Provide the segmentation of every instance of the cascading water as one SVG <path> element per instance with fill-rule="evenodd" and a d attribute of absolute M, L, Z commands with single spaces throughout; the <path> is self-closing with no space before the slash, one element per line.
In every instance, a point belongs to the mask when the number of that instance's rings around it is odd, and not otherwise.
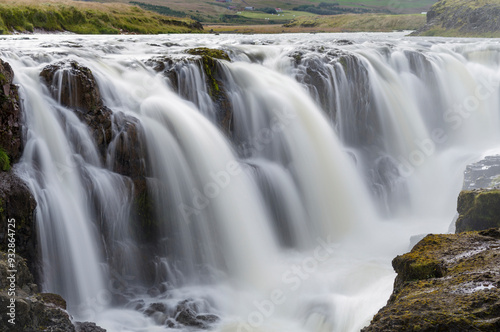
<path fill-rule="evenodd" d="M 37 223 L 42 263 L 42 289 L 63 295 L 75 320 L 93 320 L 109 331 L 158 331 L 189 326 L 177 309 L 182 301 L 199 314 L 216 314 L 222 319 L 214 324 L 192 316 L 198 327 L 207 324 L 217 331 L 358 331 L 388 299 L 394 276 L 389 261 L 408 249 L 410 236 L 431 232 L 446 232 L 452 220 L 464 165 L 499 145 L 500 44 L 487 40 L 463 41 L 404 39 L 401 34 L 326 35 L 234 36 L 154 36 L 104 37 L 34 36 L 24 39 L 13 37 L 3 39 L 0 54 L 14 69 L 25 116 L 25 147 L 22 160 L 15 169 L 31 188 L 37 201 Z M 197 47 L 215 47 L 227 51 L 233 61 L 219 60 L 213 65 L 184 51 Z M 89 67 L 101 94 L 77 95 L 78 80 L 67 73 L 88 74 Z M 49 65 L 56 66 L 53 80 L 48 82 L 38 75 Z M 88 111 L 79 106 L 80 98 L 96 107 Z M 95 127 L 95 113 L 110 124 Z"/>

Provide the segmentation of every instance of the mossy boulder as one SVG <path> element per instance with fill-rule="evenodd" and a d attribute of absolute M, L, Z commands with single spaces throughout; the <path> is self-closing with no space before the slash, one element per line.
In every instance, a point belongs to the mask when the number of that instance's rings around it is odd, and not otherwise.
<path fill-rule="evenodd" d="M 456 222 L 456 233 L 475 230 L 482 230 L 500 226 L 500 190 L 496 189 L 479 189 L 469 191 L 465 190 L 460 193 L 458 198 L 457 209 L 459 216 Z"/>
<path fill-rule="evenodd" d="M 0 59 L 0 164 L 1 171 L 9 171 L 10 165 L 18 161 L 22 154 L 22 123 L 21 125 L 22 116 L 17 86 L 13 84 L 14 72 L 9 64 Z"/>
<path fill-rule="evenodd" d="M 395 283 L 394 291 L 385 307 L 376 314 L 370 325 L 362 330 L 363 332 L 382 331 L 386 332 L 415 331 L 500 331 L 500 245 L 500 229 L 490 229 L 485 231 L 446 235 L 428 235 L 415 246 L 410 253 L 396 257 L 393 261 L 393 266 L 398 274 Z"/>

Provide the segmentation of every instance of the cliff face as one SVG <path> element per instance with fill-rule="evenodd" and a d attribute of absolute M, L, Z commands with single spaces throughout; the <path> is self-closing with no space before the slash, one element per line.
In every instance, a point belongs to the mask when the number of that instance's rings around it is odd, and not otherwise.
<path fill-rule="evenodd" d="M 436 3 L 427 14 L 427 24 L 421 29 L 415 32 L 414 35 L 429 36 L 462 37 L 484 37 L 488 38 L 495 37 L 500 37 L 500 0 L 441 0 Z"/>

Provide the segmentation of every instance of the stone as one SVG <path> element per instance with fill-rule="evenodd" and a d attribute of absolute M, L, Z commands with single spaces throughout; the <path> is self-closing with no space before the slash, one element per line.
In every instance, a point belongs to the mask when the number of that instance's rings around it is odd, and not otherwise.
<path fill-rule="evenodd" d="M 98 326 L 94 323 L 90 322 L 75 322 L 76 332 L 106 332 L 106 330 Z"/>
<path fill-rule="evenodd" d="M 33 277 L 29 270 L 25 259 L 17 255 L 14 258 L 16 263 L 15 270 L 16 270 L 15 295 L 13 296 L 9 291 L 11 284 L 7 278 L 12 273 L 7 271 L 11 268 L 8 258 L 13 258 L 8 256 L 5 252 L 0 252 L 0 331 L 24 332 L 37 331 L 66 332 L 76 332 L 67 312 L 63 309 L 65 302 L 59 295 L 53 294 L 37 294 L 38 289 L 37 285 L 33 283 Z M 15 324 L 11 324 L 8 320 L 13 318 L 7 315 L 11 310 L 7 307 L 11 302 L 13 298 L 15 305 Z"/>
<path fill-rule="evenodd" d="M 22 137 L 22 127 L 21 122 L 22 114 L 19 101 L 18 88 L 13 84 L 14 72 L 9 64 L 0 59 L 0 143 L 0 152 L 3 150 L 10 160 L 11 165 L 15 163 L 21 158 L 23 146 Z M 11 167 L 1 167 L 7 170 Z"/>
<path fill-rule="evenodd" d="M 469 191 L 465 190 L 460 192 L 457 204 L 457 210 L 459 214 L 456 224 L 456 233 L 475 230 L 482 230 L 500 227 L 500 189 L 478 189 Z"/>
<path fill-rule="evenodd" d="M 0 251 L 8 252 L 9 237 L 8 236 L 9 220 L 14 220 L 15 229 L 15 247 L 16 253 L 27 259 L 28 263 L 29 269 L 33 275 L 37 276 L 38 265 L 37 240 L 35 211 L 37 204 L 33 195 L 28 187 L 12 170 L 8 172 L 0 172 Z"/>
<path fill-rule="evenodd" d="M 369 326 L 364 328 L 362 332 L 382 331 L 386 332 L 413 331 L 500 331 L 500 229 L 491 229 L 486 231 L 446 235 L 428 235 L 415 246 L 411 252 L 397 257 L 393 261 L 393 266 L 397 273 L 394 290 L 386 306 L 377 313 Z"/>

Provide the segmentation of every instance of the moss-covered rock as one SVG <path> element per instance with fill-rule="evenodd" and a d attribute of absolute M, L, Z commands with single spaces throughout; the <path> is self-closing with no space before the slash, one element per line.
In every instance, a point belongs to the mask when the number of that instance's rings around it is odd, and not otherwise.
<path fill-rule="evenodd" d="M 480 189 L 476 190 L 468 191 L 465 190 L 460 193 L 458 199 L 457 209 L 459 216 L 456 222 L 456 233 L 475 230 L 482 230 L 500 226 L 500 190 L 496 189 Z"/>
<path fill-rule="evenodd" d="M 193 91 L 187 91 L 186 83 L 181 81 L 184 77 L 182 73 L 184 67 L 193 64 L 197 65 L 204 74 L 207 91 L 214 104 L 216 111 L 216 120 L 221 130 L 231 137 L 233 129 L 232 116 L 232 106 L 224 85 L 225 79 L 221 65 L 220 60 L 231 61 L 229 55 L 223 50 L 200 47 L 202 48 L 187 49 L 185 52 L 193 57 L 183 58 L 174 58 L 166 56 L 158 57 L 149 60 L 145 63 L 150 66 L 157 72 L 162 72 L 168 77 L 174 91 L 178 92 L 180 96 L 196 103 Z"/>
<path fill-rule="evenodd" d="M 428 235 L 414 247 L 410 253 L 396 257 L 393 261 L 393 266 L 398 274 L 395 283 L 394 291 L 385 307 L 376 314 L 370 325 L 362 330 L 363 332 L 382 331 L 386 332 L 415 331 L 500 331 L 500 248 L 500 229 L 491 229 L 479 232 L 469 232 L 456 235 Z"/>
<path fill-rule="evenodd" d="M 10 65 L 0 59 L 0 151 L 1 167 L 4 172 L 10 169 L 10 163 L 14 163 L 18 161 L 22 154 L 22 128 L 21 119 L 22 115 L 20 106 L 17 86 L 13 84 L 14 73 Z"/>

